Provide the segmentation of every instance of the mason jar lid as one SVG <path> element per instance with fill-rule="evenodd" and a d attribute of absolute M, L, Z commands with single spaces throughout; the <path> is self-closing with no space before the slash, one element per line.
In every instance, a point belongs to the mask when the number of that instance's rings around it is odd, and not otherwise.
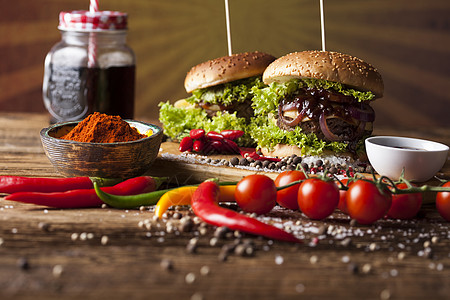
<path fill-rule="evenodd" d="M 103 11 L 93 12 L 82 10 L 78 10 L 76 11 L 66 11 L 60 12 L 59 17 L 59 24 L 58 28 L 61 30 L 90 31 L 120 30 L 127 30 L 127 14 L 122 12 L 112 11 Z"/>

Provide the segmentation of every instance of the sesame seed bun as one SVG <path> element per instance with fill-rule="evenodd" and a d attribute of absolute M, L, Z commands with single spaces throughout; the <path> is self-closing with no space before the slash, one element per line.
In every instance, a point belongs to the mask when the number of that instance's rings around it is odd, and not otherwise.
<path fill-rule="evenodd" d="M 237 80 L 251 77 L 263 74 L 263 73 L 266 68 L 276 58 L 271 55 L 256 51 L 254 52 L 247 52 L 218 58 L 204 62 L 191 68 L 191 70 L 187 73 L 184 84 L 187 92 L 189 93 L 197 89 L 209 87 Z"/>
<path fill-rule="evenodd" d="M 285 82 L 294 78 L 310 78 L 321 79 L 340 83 L 361 91 L 371 91 L 378 98 L 383 96 L 384 88 L 382 77 L 374 67 L 360 59 L 349 55 L 335 52 L 325 51 L 304 51 L 291 53 L 279 58 L 270 64 L 266 69 L 263 75 L 263 79 L 264 83 L 269 84 L 273 82 Z"/>

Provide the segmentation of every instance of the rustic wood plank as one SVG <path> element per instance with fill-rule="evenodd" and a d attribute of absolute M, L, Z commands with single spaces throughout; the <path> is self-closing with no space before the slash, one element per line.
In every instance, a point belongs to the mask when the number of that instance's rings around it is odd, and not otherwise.
<path fill-rule="evenodd" d="M 442 221 L 433 206 L 425 206 L 416 219 L 409 221 L 382 220 L 371 226 L 354 225 L 346 215 L 337 212 L 324 221 L 311 221 L 299 212 L 276 209 L 268 215 L 271 222 L 282 222 L 304 240 L 304 244 L 294 245 L 245 236 L 254 243 L 254 255 L 246 258 L 232 252 L 224 262 L 219 259 L 222 246 L 235 243 L 234 237 L 219 240 L 216 246 L 209 245 L 216 229 L 206 225 L 205 230 L 195 224 L 193 231 L 183 231 L 179 220 L 169 217 L 176 211 L 185 216 L 195 217 L 186 207 L 179 207 L 168 212 L 168 218 L 158 221 L 154 220 L 153 208 L 126 210 L 103 208 L 62 210 L 12 202 L 0 199 L 0 299 L 77 299 L 122 298 L 225 299 L 235 298 L 244 299 L 291 299 L 303 297 L 310 299 L 447 299 L 450 291 L 450 256 L 450 223 Z M 20 174 L 30 176 L 58 176 L 46 158 L 36 137 L 40 129 L 48 125 L 48 119 L 42 115 L 24 114 L 16 115 L 0 114 L 0 175 Z M 189 170 L 200 179 L 208 175 L 209 166 Z M 187 246 L 192 238 L 199 239 L 195 253 L 188 251 Z M 167 168 L 161 161 L 154 165 L 155 173 L 160 174 Z M 173 267 L 170 271 L 161 265 L 169 260 Z M 174 231 L 166 230 L 170 223 L 174 224 Z M 449 139 L 439 133 L 434 136 L 440 139 Z"/>

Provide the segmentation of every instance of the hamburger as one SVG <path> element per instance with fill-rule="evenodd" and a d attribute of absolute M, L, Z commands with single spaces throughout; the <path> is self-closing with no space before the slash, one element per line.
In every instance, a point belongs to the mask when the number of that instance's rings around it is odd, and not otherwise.
<path fill-rule="evenodd" d="M 218 58 L 201 63 L 191 68 L 185 77 L 184 86 L 187 93 L 191 93 L 190 97 L 176 101 L 173 105 L 168 102 L 160 103 L 160 119 L 165 129 L 165 134 L 174 140 L 179 140 L 188 135 L 190 130 L 200 128 L 206 131 L 219 131 L 227 129 L 242 130 L 246 134 L 237 141 L 240 146 L 250 146 L 254 143 L 249 134 L 247 129 L 254 115 L 252 104 L 254 92 L 267 86 L 262 82 L 262 75 L 267 66 L 276 59 L 271 55 L 256 51 L 231 55 Z"/>
<path fill-rule="evenodd" d="M 345 54 L 327 51 L 305 51 L 291 53 L 277 59 L 268 66 L 263 74 L 263 82 L 269 86 L 256 91 L 253 104 L 255 115 L 251 128 L 251 135 L 261 149 L 264 155 L 270 156 L 309 155 L 319 155 L 324 156 L 328 154 L 364 160 L 365 156 L 363 139 L 372 133 L 373 123 L 375 119 L 375 112 L 369 104 L 374 100 L 383 96 L 384 87 L 382 78 L 378 71 L 371 65 L 358 58 Z"/>

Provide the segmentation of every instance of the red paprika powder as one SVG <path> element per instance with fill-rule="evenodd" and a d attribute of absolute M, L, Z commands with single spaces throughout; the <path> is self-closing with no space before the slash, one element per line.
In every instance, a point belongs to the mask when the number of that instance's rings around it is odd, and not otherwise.
<path fill-rule="evenodd" d="M 67 134 L 61 137 L 61 139 L 71 140 L 81 142 L 107 143 L 132 141 L 147 137 L 146 135 L 140 134 L 136 128 L 130 126 L 126 121 L 122 120 L 120 116 L 112 116 L 95 112 L 83 120 Z"/>

